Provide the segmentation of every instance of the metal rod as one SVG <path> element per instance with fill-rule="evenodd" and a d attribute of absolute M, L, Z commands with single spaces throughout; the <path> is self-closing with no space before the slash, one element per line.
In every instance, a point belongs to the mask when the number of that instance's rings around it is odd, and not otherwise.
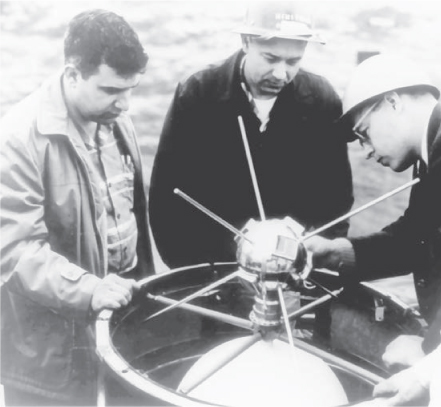
<path fill-rule="evenodd" d="M 301 349 L 313 355 L 318 357 L 324 361 L 333 365 L 341 368 L 352 373 L 369 381 L 373 384 L 376 384 L 383 380 L 383 378 L 371 372 L 341 358 L 326 351 L 294 337 L 294 344 L 296 348 Z"/>
<path fill-rule="evenodd" d="M 322 304 L 327 302 L 339 294 L 343 291 L 343 288 L 340 288 L 340 289 L 333 291 L 329 294 L 324 295 L 324 296 L 317 299 L 308 304 L 293 312 L 288 315 L 289 320 L 291 320 L 297 318 L 310 311 L 316 307 Z"/>
<path fill-rule="evenodd" d="M 179 189 L 175 188 L 173 192 L 188 202 L 207 215 L 216 221 L 235 234 L 241 237 L 251 243 L 253 243 L 247 236 L 230 224 L 221 218 L 199 203 Z"/>
<path fill-rule="evenodd" d="M 418 183 L 420 180 L 418 177 L 401 186 L 362 206 L 334 220 L 300 238 L 301 241 L 305 241 L 311 237 L 316 235 L 341 222 L 378 203 Z"/>
<path fill-rule="evenodd" d="M 97 384 L 97 407 L 105 407 L 106 405 L 106 398 L 105 377 L 105 368 L 104 363 L 99 363 L 98 367 Z"/>
<path fill-rule="evenodd" d="M 314 279 L 313 280 L 310 276 L 306 279 L 324 291 L 328 294 L 329 294 L 335 298 L 337 298 L 337 296 L 330 290 Z"/>
<path fill-rule="evenodd" d="M 162 314 L 190 301 L 219 286 L 238 276 L 240 272 L 236 271 L 221 279 L 203 288 L 167 307 L 153 314 L 142 321 L 145 322 Z"/>
<path fill-rule="evenodd" d="M 204 316 L 212 318 L 219 321 L 227 323 L 231 325 L 246 329 L 251 330 L 253 329 L 254 325 L 251 321 L 227 314 L 191 304 L 179 304 L 178 307 Z M 179 301 L 166 297 L 157 295 L 153 295 L 148 292 L 147 297 L 150 299 L 160 302 L 164 304 L 171 305 L 175 304 Z"/>
<path fill-rule="evenodd" d="M 287 312 L 286 305 L 284 300 L 282 288 L 280 284 L 279 284 L 277 288 L 278 292 L 280 305 L 282 312 L 284 322 L 289 343 L 294 348 L 294 344 L 292 334 L 291 327 Z"/>
<path fill-rule="evenodd" d="M 181 388 L 180 392 L 187 394 L 195 388 L 204 382 L 223 367 L 229 363 L 249 348 L 258 341 L 261 340 L 261 333 L 256 333 L 251 336 L 246 338 L 242 344 L 231 353 L 224 355 L 218 363 L 213 366 L 211 366 L 197 378 L 194 382 L 187 385 Z"/>
<path fill-rule="evenodd" d="M 262 221 L 265 221 L 266 219 L 263 206 L 261 197 L 258 185 L 254 167 L 248 142 L 244 125 L 242 117 L 238 115 L 238 120 L 240 129 L 245 150 L 249 168 L 255 193 L 258 207 L 260 215 Z"/>

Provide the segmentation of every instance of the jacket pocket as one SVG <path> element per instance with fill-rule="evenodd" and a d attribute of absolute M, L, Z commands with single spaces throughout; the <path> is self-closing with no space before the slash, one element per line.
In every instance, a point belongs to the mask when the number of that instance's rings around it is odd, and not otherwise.
<path fill-rule="evenodd" d="M 71 322 L 49 309 L 41 306 L 21 295 L 3 289 L 2 296 L 2 376 L 7 377 L 9 381 L 18 382 L 26 386 L 49 391 L 61 390 L 69 384 L 72 367 L 72 351 L 73 347 L 72 326 Z"/>

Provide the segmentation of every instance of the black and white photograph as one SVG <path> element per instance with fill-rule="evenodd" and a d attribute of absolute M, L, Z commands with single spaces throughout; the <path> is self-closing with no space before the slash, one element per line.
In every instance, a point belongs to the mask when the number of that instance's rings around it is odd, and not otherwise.
<path fill-rule="evenodd" d="M 441 398 L 441 16 L 438 1 L 286 0 L 77 0 L 0 0 L 0 222 L 1 305 L 0 406 L 132 406 L 321 407 L 440 406 Z"/>

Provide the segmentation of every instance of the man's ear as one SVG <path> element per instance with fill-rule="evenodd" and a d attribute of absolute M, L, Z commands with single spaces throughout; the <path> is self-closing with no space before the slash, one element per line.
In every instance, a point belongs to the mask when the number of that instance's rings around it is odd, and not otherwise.
<path fill-rule="evenodd" d="M 399 95 L 395 92 L 388 92 L 384 97 L 385 101 L 395 110 L 400 111 L 402 108 L 402 100 Z"/>
<path fill-rule="evenodd" d="M 246 35 L 242 35 L 241 37 L 242 43 L 242 50 L 246 53 L 248 53 L 250 42 L 250 37 Z"/>
<path fill-rule="evenodd" d="M 75 87 L 81 77 L 81 73 L 78 69 L 74 64 L 69 63 L 65 65 L 64 70 L 64 76 L 67 82 L 70 86 Z"/>

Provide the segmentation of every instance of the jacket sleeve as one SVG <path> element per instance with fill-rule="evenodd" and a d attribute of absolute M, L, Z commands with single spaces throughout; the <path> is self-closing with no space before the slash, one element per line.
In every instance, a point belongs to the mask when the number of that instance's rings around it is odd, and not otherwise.
<path fill-rule="evenodd" d="M 434 168 L 432 174 L 423 178 L 421 182 L 412 188 L 408 207 L 403 216 L 393 223 L 386 227 L 380 232 L 360 238 L 351 239 L 354 247 L 358 272 L 363 279 L 372 279 L 403 274 L 420 270 L 429 270 L 440 253 L 440 204 L 439 183 L 441 176 L 440 172 L 441 166 Z"/>
<path fill-rule="evenodd" d="M 406 274 L 420 268 L 426 268 L 428 257 L 424 243 L 418 240 L 412 230 L 412 226 L 410 221 L 405 215 L 380 232 L 364 237 L 351 239 L 355 252 L 358 278 L 363 280 L 366 279 L 375 279 Z"/>
<path fill-rule="evenodd" d="M 2 232 L 1 247 L 1 286 L 18 294 L 23 295 L 39 304 L 50 308 L 57 312 L 73 314 L 79 318 L 86 318 L 93 291 L 99 281 L 97 277 L 69 262 L 66 258 L 51 250 L 48 237 L 48 229 L 45 223 L 45 193 L 42 180 L 42 173 L 35 155 L 32 142 L 11 131 L 2 125 L 1 168 L 1 228 Z"/>

